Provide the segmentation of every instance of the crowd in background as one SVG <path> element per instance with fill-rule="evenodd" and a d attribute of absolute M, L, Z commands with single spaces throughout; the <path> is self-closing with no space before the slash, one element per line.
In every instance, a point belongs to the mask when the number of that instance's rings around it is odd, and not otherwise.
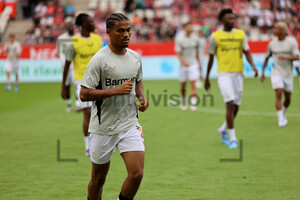
<path fill-rule="evenodd" d="M 237 15 L 237 27 L 243 29 L 246 33 L 250 40 L 269 40 L 272 36 L 272 29 L 274 24 L 279 21 L 285 21 L 289 27 L 289 34 L 293 35 L 297 38 L 300 38 L 300 0 L 158 0 L 162 3 L 158 4 L 155 0 L 125 0 L 123 11 L 128 15 L 132 23 L 132 42 L 142 42 L 173 41 L 176 35 L 182 27 L 182 24 L 188 21 L 192 22 L 198 30 L 201 29 L 204 33 L 206 37 L 211 33 L 220 27 L 218 16 L 219 11 L 223 8 L 232 8 Z M 75 16 L 75 9 L 70 0 L 66 5 L 61 5 L 60 0 L 48 0 L 47 3 L 39 2 L 29 15 L 24 7 L 24 18 L 32 18 L 34 22 L 33 28 L 26 33 L 25 43 L 36 43 L 55 42 L 56 37 L 63 31 L 64 23 L 64 18 L 68 16 Z M 93 11 L 96 24 L 96 33 L 100 34 L 105 42 L 108 40 L 105 30 L 105 20 L 108 15 L 115 11 L 113 7 L 109 7 L 104 11 L 99 6 Z M 31 0 L 22 0 L 22 2 L 31 2 Z M 110 1 L 108 0 L 98 0 L 101 1 Z M 30 3 L 29 5 L 35 5 Z"/>
<path fill-rule="evenodd" d="M 26 32 L 25 37 L 23 42 L 26 44 L 36 44 L 51 43 L 55 43 L 57 37 L 64 31 L 65 25 L 65 19 L 70 16 L 71 17 L 75 17 L 75 9 L 74 5 L 72 5 L 71 1 L 67 1 L 66 5 L 62 5 L 61 0 L 36 1 L 26 0 L 22 0 L 23 19 L 27 19 L 32 20 L 32 27 Z"/>

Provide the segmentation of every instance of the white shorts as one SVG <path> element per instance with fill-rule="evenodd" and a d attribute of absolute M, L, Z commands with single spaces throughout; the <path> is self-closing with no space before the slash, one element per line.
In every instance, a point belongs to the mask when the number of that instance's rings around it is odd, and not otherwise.
<path fill-rule="evenodd" d="M 127 131 L 118 134 L 112 135 L 104 135 L 92 134 L 92 132 L 89 136 L 91 159 L 92 162 L 98 164 L 104 164 L 109 162 L 113 153 L 114 153 L 116 147 L 121 155 L 122 153 L 126 152 L 135 151 L 145 151 L 143 135 L 142 128 L 141 126 L 135 126 Z"/>
<path fill-rule="evenodd" d="M 181 66 L 179 70 L 179 81 L 182 82 L 187 82 L 188 80 L 192 81 L 193 80 L 198 80 L 200 75 L 199 72 L 199 68 L 197 64 L 193 64 L 195 65 L 191 65 L 187 67 Z"/>
<path fill-rule="evenodd" d="M 77 108 L 77 110 L 80 110 L 86 108 L 92 107 L 93 103 L 93 101 L 89 101 L 83 102 L 80 100 L 80 96 L 81 84 L 77 83 L 74 84 L 75 89 L 76 99 L 75 104 Z"/>
<path fill-rule="evenodd" d="M 240 105 L 243 91 L 243 79 L 242 75 L 233 76 L 229 76 L 223 75 L 225 76 L 219 76 L 218 79 L 218 83 L 221 94 L 225 103 L 232 101 L 234 101 L 235 106 L 236 105 Z"/>
<path fill-rule="evenodd" d="M 271 78 L 272 87 L 274 90 L 277 89 L 282 89 L 287 92 L 292 92 L 293 90 L 293 78 L 288 78 L 276 75 L 272 75 Z"/>
<path fill-rule="evenodd" d="M 16 63 L 17 62 L 12 62 L 8 60 L 7 60 L 5 64 L 6 72 L 11 72 L 18 73 L 19 68 L 19 64 L 18 62 Z"/>

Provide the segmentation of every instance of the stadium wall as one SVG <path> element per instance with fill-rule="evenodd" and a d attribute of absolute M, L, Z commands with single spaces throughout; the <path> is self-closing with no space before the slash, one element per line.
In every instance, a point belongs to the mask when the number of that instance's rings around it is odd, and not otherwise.
<path fill-rule="evenodd" d="M 20 67 L 19 74 L 21 82 L 60 82 L 62 78 L 62 68 L 60 60 L 57 57 L 56 45 L 37 45 L 33 46 L 25 45 L 22 48 L 22 52 L 20 58 Z M 177 79 L 180 64 L 174 52 L 174 45 L 173 41 L 168 43 L 154 43 L 132 44 L 128 47 L 138 52 L 142 57 L 144 80 L 156 80 Z M 250 49 L 252 53 L 255 64 L 261 73 L 268 42 L 249 42 Z M 3 52 L 3 45 L 0 45 L 0 82 L 5 82 L 6 78 L 5 67 L 5 62 L 6 56 Z M 251 67 L 244 57 L 244 65 L 245 69 L 244 73 L 245 77 L 253 77 L 254 74 Z M 217 78 L 217 61 L 215 60 L 211 73 L 212 78 Z M 271 58 L 266 69 L 266 76 L 270 76 L 271 70 L 273 63 Z M 204 75 L 206 72 L 206 67 L 208 60 L 207 54 L 204 59 Z M 296 76 L 296 69 L 295 74 Z"/>

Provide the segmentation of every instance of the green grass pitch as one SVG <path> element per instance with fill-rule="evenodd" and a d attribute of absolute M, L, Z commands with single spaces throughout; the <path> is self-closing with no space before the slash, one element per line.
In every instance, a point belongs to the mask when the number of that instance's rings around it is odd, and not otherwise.
<path fill-rule="evenodd" d="M 164 97 L 179 93 L 179 83 L 175 81 L 144 81 L 145 90 L 156 97 L 156 101 L 160 93 L 162 97 L 160 105 L 156 106 L 150 97 L 150 108 L 144 113 L 140 113 L 140 123 L 143 127 L 146 151 L 144 178 L 135 200 L 151 200 L 155 199 L 164 200 L 251 200 L 255 199 L 268 200 L 299 199 L 300 195 L 300 134 L 299 130 L 300 116 L 300 89 L 296 80 L 291 105 L 287 113 L 289 124 L 281 129 L 277 125 L 277 119 L 274 106 L 274 93 L 271 87 L 269 78 L 263 85 L 258 79 L 245 79 L 242 104 L 239 115 L 235 121 L 236 132 L 239 140 L 243 140 L 243 160 L 239 162 L 219 162 L 223 158 L 239 159 L 239 150 L 230 150 L 225 146 L 221 144 L 217 129 L 225 119 L 224 106 L 218 89 L 216 80 L 212 80 L 212 88 L 210 92 L 214 98 L 214 105 L 207 104 L 204 108 L 202 101 L 199 106 L 200 110 L 196 112 L 184 111 L 174 107 L 164 106 Z M 82 120 L 82 113 L 65 113 L 65 104 L 60 97 L 60 83 L 25 84 L 20 84 L 20 92 L 5 92 L 5 85 L 1 83 L 0 99 L 0 199 L 16 200 L 53 199 L 76 200 L 86 199 L 88 182 L 90 178 L 91 164 L 90 159 L 84 156 L 84 144 L 81 124 Z M 116 200 L 120 191 L 121 185 L 126 176 L 126 171 L 122 160 L 117 151 L 113 154 L 111 166 L 104 189 L 103 200 Z M 61 142 L 61 158 L 77 158 L 79 162 L 57 162 L 57 139 Z M 208 94 L 201 88 L 198 95 Z"/>

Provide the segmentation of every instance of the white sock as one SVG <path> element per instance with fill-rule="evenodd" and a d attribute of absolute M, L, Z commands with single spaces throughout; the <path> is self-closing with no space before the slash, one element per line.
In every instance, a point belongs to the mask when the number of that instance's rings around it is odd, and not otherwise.
<path fill-rule="evenodd" d="M 283 117 L 286 118 L 286 113 L 287 109 L 284 105 L 282 108 L 283 113 Z"/>
<path fill-rule="evenodd" d="M 182 96 L 182 105 L 185 106 L 186 106 L 186 96 Z"/>
<path fill-rule="evenodd" d="M 227 127 L 227 122 L 225 120 L 224 122 L 219 129 L 223 131 L 226 131 Z"/>
<path fill-rule="evenodd" d="M 283 109 L 279 110 L 277 110 L 277 112 L 278 120 L 281 121 L 283 120 Z"/>
<path fill-rule="evenodd" d="M 85 145 L 85 149 L 88 150 L 89 148 L 89 138 L 90 137 L 86 136 L 84 138 Z"/>
<path fill-rule="evenodd" d="M 193 106 L 197 106 L 197 98 L 195 97 L 191 97 L 190 101 L 190 105 Z"/>
<path fill-rule="evenodd" d="M 66 100 L 67 106 L 71 106 L 72 102 L 72 100 L 70 99 L 68 99 Z"/>
<path fill-rule="evenodd" d="M 237 140 L 235 134 L 235 129 L 233 128 L 234 129 L 230 129 L 228 130 L 230 141 Z"/>

